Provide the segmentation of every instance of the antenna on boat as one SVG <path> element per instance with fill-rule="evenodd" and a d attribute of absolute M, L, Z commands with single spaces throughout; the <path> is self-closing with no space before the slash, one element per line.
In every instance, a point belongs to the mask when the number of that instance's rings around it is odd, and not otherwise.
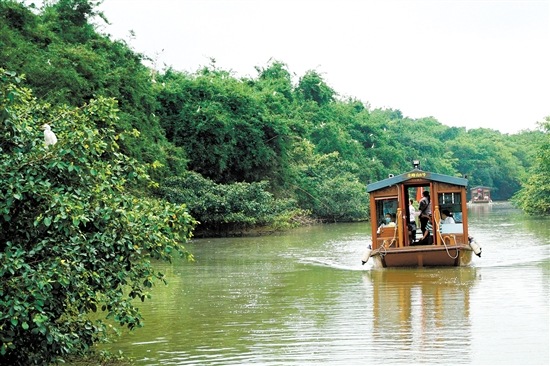
<path fill-rule="evenodd" d="M 413 160 L 412 163 L 415 170 L 419 170 L 420 162 L 419 160 Z"/>

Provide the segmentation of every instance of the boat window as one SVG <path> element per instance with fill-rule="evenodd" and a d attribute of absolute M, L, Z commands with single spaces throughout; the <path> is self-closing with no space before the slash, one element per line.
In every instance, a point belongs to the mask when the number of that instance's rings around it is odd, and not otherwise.
<path fill-rule="evenodd" d="M 453 218 L 454 218 L 456 223 L 462 223 L 462 212 L 460 211 L 454 211 L 456 212 L 451 211 L 452 214 L 453 212 Z"/>
<path fill-rule="evenodd" d="M 462 223 L 461 198 L 461 192 L 450 192 L 448 193 L 438 193 L 438 200 L 439 206 L 441 211 L 445 209 L 450 211 L 456 223 Z"/>
<path fill-rule="evenodd" d="M 396 214 L 398 206 L 398 201 L 397 197 L 390 197 L 392 198 L 376 199 L 376 219 L 379 224 L 383 221 L 386 214 Z"/>
<path fill-rule="evenodd" d="M 463 234 L 463 227 L 462 223 L 458 224 L 454 223 L 456 224 L 442 224 L 441 227 L 441 234 Z"/>
<path fill-rule="evenodd" d="M 439 204 L 440 206 L 446 204 L 458 204 L 460 207 L 461 201 L 461 194 L 458 192 L 452 192 L 448 193 L 439 193 Z"/>

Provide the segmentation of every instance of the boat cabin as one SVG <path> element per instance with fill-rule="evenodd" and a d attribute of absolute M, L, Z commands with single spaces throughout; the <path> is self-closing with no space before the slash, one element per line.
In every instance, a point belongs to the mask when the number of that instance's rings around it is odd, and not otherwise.
<path fill-rule="evenodd" d="M 470 194 L 472 204 L 473 203 L 485 203 L 492 202 L 490 194 L 491 192 L 491 188 L 489 187 L 482 186 L 478 186 L 470 189 Z"/>
<path fill-rule="evenodd" d="M 414 244 L 414 240 L 422 237 L 418 216 L 413 218 L 417 225 L 418 229 L 410 225 L 409 198 L 418 201 L 422 196 L 419 191 L 429 191 L 431 200 L 431 222 L 433 230 L 433 246 L 468 244 L 467 199 L 466 190 L 468 183 L 467 179 L 439 174 L 425 171 L 415 168 L 414 170 L 400 175 L 390 177 L 384 180 L 369 184 L 366 189 L 370 196 L 370 203 L 372 238 L 372 250 L 390 250 L 408 247 Z M 441 214 L 443 210 L 448 210 L 454 219 L 455 224 L 443 224 Z M 395 221 L 381 225 L 388 213 L 390 217 L 395 215 Z"/>

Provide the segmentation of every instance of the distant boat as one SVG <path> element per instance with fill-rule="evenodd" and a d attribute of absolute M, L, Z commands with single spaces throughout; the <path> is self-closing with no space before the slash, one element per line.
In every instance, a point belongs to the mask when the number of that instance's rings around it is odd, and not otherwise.
<path fill-rule="evenodd" d="M 477 186 L 470 189 L 470 202 L 468 203 L 492 203 L 491 196 L 491 188 L 489 187 L 481 186 Z"/>
<path fill-rule="evenodd" d="M 468 226 L 466 189 L 468 185 L 467 179 L 423 171 L 419 167 L 419 162 L 414 160 L 414 170 L 397 176 L 390 175 L 389 178 L 367 185 L 367 191 L 370 196 L 372 243 L 366 251 L 362 260 L 363 265 L 370 259 L 377 268 L 389 267 L 463 266 L 469 265 L 472 260 L 472 253 L 481 256 L 481 249 L 475 240 L 469 236 Z M 414 239 L 423 234 L 410 225 L 409 199 L 416 197 L 419 189 L 430 191 L 431 199 L 430 205 L 432 214 L 430 221 L 433 229 L 432 244 L 419 244 Z M 454 218 L 455 223 L 441 223 L 441 213 L 448 210 Z M 378 226 L 387 214 L 394 214 L 396 218 L 395 223 Z"/>

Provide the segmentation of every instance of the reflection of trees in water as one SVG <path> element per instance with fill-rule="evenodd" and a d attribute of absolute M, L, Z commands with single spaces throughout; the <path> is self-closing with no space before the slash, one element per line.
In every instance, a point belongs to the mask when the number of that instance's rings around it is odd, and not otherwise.
<path fill-rule="evenodd" d="M 467 362 L 466 358 L 471 356 L 469 351 L 471 330 L 469 304 L 470 306 L 470 291 L 474 284 L 476 277 L 475 268 L 464 267 L 449 269 L 392 269 L 372 270 L 364 274 L 364 280 L 368 291 L 372 291 L 372 303 L 370 307 L 373 314 L 373 340 L 389 350 L 395 349 L 411 351 L 411 361 L 426 361 L 426 357 L 453 357 L 460 356 L 461 362 Z M 440 352 L 433 352 L 433 349 L 440 349 Z"/>
<path fill-rule="evenodd" d="M 470 204 L 468 205 L 468 209 L 469 213 L 477 214 L 479 215 L 491 213 L 493 209 L 494 204 L 483 203 L 479 203 L 477 204 Z"/>

